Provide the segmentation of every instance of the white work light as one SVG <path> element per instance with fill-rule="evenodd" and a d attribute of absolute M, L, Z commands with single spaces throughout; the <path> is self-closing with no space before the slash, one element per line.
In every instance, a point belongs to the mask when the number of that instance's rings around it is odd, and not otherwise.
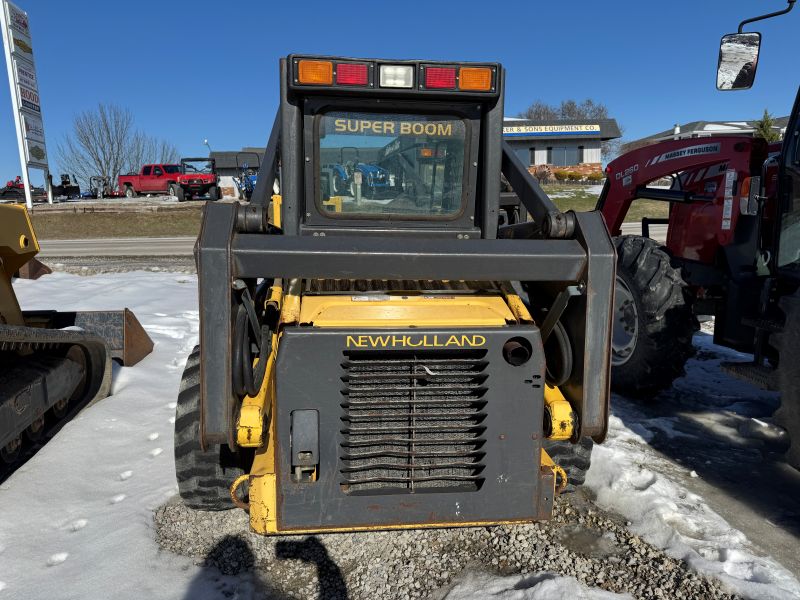
<path fill-rule="evenodd" d="M 397 88 L 413 88 L 414 66 L 388 65 L 380 65 L 380 87 Z"/>

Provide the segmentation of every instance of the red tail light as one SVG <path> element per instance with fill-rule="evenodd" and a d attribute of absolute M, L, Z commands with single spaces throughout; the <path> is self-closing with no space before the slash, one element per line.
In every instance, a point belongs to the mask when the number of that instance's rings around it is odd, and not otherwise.
<path fill-rule="evenodd" d="M 425 73 L 425 87 L 431 89 L 455 89 L 456 85 L 456 69 L 449 67 L 427 67 Z"/>
<path fill-rule="evenodd" d="M 340 85 L 368 85 L 368 68 L 366 64 L 338 63 L 336 67 L 336 83 Z"/>

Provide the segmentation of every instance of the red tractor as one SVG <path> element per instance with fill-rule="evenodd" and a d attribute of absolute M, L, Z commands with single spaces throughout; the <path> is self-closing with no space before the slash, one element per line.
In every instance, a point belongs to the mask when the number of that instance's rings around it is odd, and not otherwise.
<path fill-rule="evenodd" d="M 608 164 L 608 178 L 598 203 L 617 247 L 618 261 L 612 358 L 612 388 L 629 396 L 650 396 L 669 385 L 683 373 L 684 364 L 692 354 L 692 336 L 698 327 L 698 316 L 714 316 L 714 343 L 754 355 L 753 362 L 724 364 L 726 371 L 739 378 L 782 393 L 782 405 L 775 417 L 793 439 L 786 459 L 800 468 L 800 299 L 800 98 L 798 94 L 783 144 L 770 146 L 762 138 L 721 136 L 668 141 L 635 150 Z M 718 89 L 742 89 L 751 87 L 758 61 L 760 34 L 740 32 L 744 24 L 774 15 L 743 21 L 738 34 L 725 35 L 721 44 Z M 643 235 L 621 235 L 621 226 L 632 202 L 640 198 L 670 202 L 665 246 L 649 238 L 649 225 L 660 220 L 643 220 Z M 652 185 L 666 177 L 672 180 L 668 187 Z"/>

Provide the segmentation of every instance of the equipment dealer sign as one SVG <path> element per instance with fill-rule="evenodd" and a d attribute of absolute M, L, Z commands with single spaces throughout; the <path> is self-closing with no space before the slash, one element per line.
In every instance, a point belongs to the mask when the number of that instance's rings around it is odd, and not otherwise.
<path fill-rule="evenodd" d="M 40 113 L 41 111 L 38 91 L 32 90 L 22 85 L 18 85 L 19 100 L 21 107 Z"/>
<path fill-rule="evenodd" d="M 32 65 L 26 61 L 16 58 L 13 60 L 15 69 L 16 80 L 20 85 L 34 90 L 38 90 L 38 82 L 35 71 Z"/>
<path fill-rule="evenodd" d="M 41 104 L 35 65 L 29 18 L 26 12 L 10 2 L 4 1 L 5 28 L 3 36 L 6 47 L 6 56 L 9 61 L 9 76 L 12 92 L 12 96 L 16 96 L 17 128 L 19 139 L 21 157 L 28 165 L 48 169 L 44 130 L 41 114 Z"/>

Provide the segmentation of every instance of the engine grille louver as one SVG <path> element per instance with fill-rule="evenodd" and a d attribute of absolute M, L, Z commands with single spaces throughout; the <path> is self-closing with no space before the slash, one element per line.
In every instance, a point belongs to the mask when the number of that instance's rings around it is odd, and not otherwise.
<path fill-rule="evenodd" d="M 483 482 L 487 381 L 488 375 L 485 349 L 456 351 L 386 352 L 346 352 L 343 364 L 342 439 L 340 447 L 341 486 L 347 493 L 409 493 L 425 491 L 477 491 Z"/>

